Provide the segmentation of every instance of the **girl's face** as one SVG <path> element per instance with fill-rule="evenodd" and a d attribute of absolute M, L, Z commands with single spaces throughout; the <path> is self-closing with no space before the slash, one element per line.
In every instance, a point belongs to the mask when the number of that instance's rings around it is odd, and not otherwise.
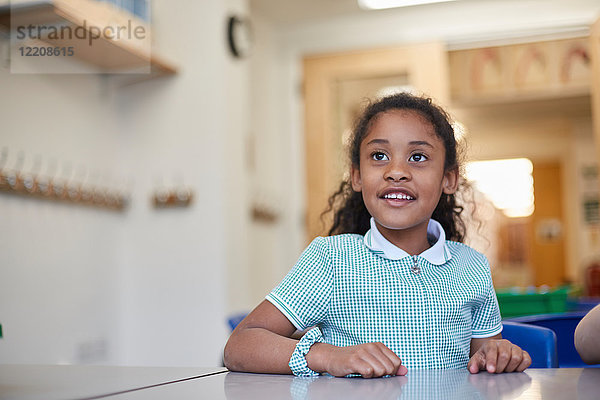
<path fill-rule="evenodd" d="M 440 199 L 442 193 L 453 194 L 457 188 L 458 174 L 456 170 L 444 171 L 445 150 L 443 141 L 437 136 L 432 125 L 416 111 L 408 110 L 392 110 L 378 115 L 360 146 L 360 167 L 353 166 L 351 171 L 352 185 L 354 191 L 361 192 L 367 209 L 375 221 L 380 232 L 385 236 L 394 235 L 399 230 L 422 232 L 426 238 L 427 224 Z"/>

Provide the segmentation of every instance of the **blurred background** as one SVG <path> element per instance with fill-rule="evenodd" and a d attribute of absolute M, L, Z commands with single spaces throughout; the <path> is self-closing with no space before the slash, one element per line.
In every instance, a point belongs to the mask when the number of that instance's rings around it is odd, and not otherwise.
<path fill-rule="evenodd" d="M 465 200 L 469 223 L 468 243 L 489 257 L 503 316 L 566 311 L 594 303 L 599 295 L 600 231 L 598 164 L 600 153 L 600 5 L 597 0 L 460 0 L 385 9 L 352 0 L 202 0 L 103 1 L 85 0 L 25 1 L 0 2 L 0 363 L 17 363 L 208 366 L 220 364 L 222 349 L 229 333 L 228 317 L 251 310 L 283 277 L 312 238 L 327 231 L 319 218 L 328 198 L 346 172 L 344 144 L 353 121 L 367 99 L 399 91 L 426 93 L 451 112 L 464 145 L 465 175 L 474 185 Z M 132 20 L 149 33 L 140 43 L 106 35 L 91 46 L 44 35 L 32 43 L 16 42 L 16 27 L 34 24 L 49 26 L 125 26 Z M 25 57 L 22 50 L 40 45 L 74 49 L 75 56 Z"/>

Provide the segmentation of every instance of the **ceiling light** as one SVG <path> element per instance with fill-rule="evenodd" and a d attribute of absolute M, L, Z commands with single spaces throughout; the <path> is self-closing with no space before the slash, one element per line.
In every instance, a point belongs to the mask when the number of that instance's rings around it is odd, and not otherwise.
<path fill-rule="evenodd" d="M 456 0 L 358 0 L 358 4 L 360 8 L 367 9 L 386 9 L 391 8 L 411 6 L 427 4 L 454 1 Z"/>

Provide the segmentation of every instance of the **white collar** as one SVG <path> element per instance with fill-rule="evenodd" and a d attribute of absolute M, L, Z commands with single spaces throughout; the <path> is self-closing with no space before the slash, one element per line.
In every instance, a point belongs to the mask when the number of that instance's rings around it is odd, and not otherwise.
<path fill-rule="evenodd" d="M 364 236 L 364 244 L 372 251 L 387 259 L 394 260 L 399 260 L 406 257 L 411 257 L 408 253 L 390 242 L 380 233 L 375 224 L 374 218 L 371 218 L 370 223 L 371 228 Z M 446 263 L 452 256 L 446 246 L 445 233 L 440 223 L 430 218 L 427 229 L 427 237 L 434 237 L 437 242 L 418 256 L 422 257 L 432 264 L 439 265 Z"/>

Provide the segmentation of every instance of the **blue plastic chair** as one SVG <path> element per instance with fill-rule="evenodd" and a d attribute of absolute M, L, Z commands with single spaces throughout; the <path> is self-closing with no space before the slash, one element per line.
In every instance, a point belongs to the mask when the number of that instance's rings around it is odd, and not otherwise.
<path fill-rule="evenodd" d="M 567 313 L 534 315 L 510 318 L 510 322 L 516 322 L 534 326 L 543 327 L 553 330 L 556 334 L 557 338 L 557 348 L 559 367 L 564 368 L 600 367 L 600 364 L 591 365 L 585 364 L 574 347 L 574 332 L 577 325 L 586 312 L 569 312 Z"/>
<path fill-rule="evenodd" d="M 241 313 L 239 314 L 233 315 L 229 317 L 227 321 L 232 332 L 236 327 L 248 314 L 249 313 Z"/>
<path fill-rule="evenodd" d="M 548 328 L 516 322 L 503 321 L 503 326 L 502 337 L 517 345 L 529 353 L 532 359 L 531 368 L 559 368 L 557 349 L 557 338 L 555 332 Z"/>

